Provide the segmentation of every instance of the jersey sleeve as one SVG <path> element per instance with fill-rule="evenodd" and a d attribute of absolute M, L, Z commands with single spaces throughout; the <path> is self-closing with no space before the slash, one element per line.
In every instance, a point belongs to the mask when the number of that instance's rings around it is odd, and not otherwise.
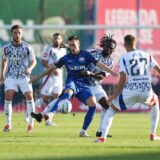
<path fill-rule="evenodd" d="M 97 60 L 96 60 L 94 56 L 88 52 L 86 52 L 86 57 L 88 62 L 93 63 L 96 65 L 96 63 L 99 61 Z"/>
<path fill-rule="evenodd" d="M 5 60 L 7 59 L 7 47 L 4 46 L 2 49 L 2 59 Z"/>
<path fill-rule="evenodd" d="M 119 61 L 119 73 L 122 72 L 127 73 L 126 65 L 126 61 L 125 61 L 124 57 L 121 57 Z"/>
<path fill-rule="evenodd" d="M 158 64 L 154 58 L 150 56 L 150 67 L 153 68 L 156 66 L 158 66 Z"/>
<path fill-rule="evenodd" d="M 41 55 L 41 59 L 47 61 L 48 61 L 50 54 L 50 47 L 48 47 L 48 49 L 47 47 Z"/>
<path fill-rule="evenodd" d="M 29 49 L 28 47 L 29 51 L 29 60 L 31 61 L 35 60 L 35 55 L 33 51 L 33 49 L 29 44 Z"/>
<path fill-rule="evenodd" d="M 61 68 L 64 64 L 65 66 L 66 58 L 65 57 L 67 56 L 64 56 L 60 58 L 56 64 L 55 62 L 55 66 L 58 68 Z"/>

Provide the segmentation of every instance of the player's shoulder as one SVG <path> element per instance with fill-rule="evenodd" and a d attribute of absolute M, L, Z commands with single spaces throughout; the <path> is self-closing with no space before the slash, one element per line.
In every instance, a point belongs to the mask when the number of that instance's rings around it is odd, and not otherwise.
<path fill-rule="evenodd" d="M 24 41 L 22 42 L 22 46 L 28 48 L 32 48 L 32 46 L 28 43 Z"/>
<path fill-rule="evenodd" d="M 4 50 L 6 48 L 8 48 L 12 46 L 12 44 L 13 43 L 9 42 L 7 43 L 3 46 Z"/>
<path fill-rule="evenodd" d="M 92 54 L 101 53 L 101 50 L 97 48 L 89 48 L 91 49 L 87 49 L 87 53 L 88 52 Z"/>

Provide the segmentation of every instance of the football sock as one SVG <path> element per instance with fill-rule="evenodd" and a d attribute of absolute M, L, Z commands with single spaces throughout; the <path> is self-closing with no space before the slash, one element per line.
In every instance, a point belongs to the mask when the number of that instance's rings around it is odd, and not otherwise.
<path fill-rule="evenodd" d="M 104 117 L 102 129 L 102 136 L 100 137 L 106 138 L 107 135 L 112 124 L 112 121 L 114 116 L 116 112 L 117 111 L 115 111 L 110 107 L 107 111 Z"/>
<path fill-rule="evenodd" d="M 44 102 L 42 98 L 37 98 L 39 99 L 36 99 L 35 103 L 35 107 L 38 108 L 42 106 L 43 106 Z"/>
<path fill-rule="evenodd" d="M 51 101 L 46 107 L 43 111 L 42 113 L 41 111 L 42 116 L 46 115 L 49 111 L 50 113 L 50 111 L 52 107 L 53 105 L 54 107 L 55 102 L 56 104 L 57 99 L 55 99 Z"/>
<path fill-rule="evenodd" d="M 58 104 L 61 100 L 68 99 L 69 100 L 72 96 L 72 94 L 68 93 L 64 93 L 63 96 L 62 94 L 53 106 L 52 105 L 51 112 L 53 112 L 57 111 L 58 105 Z"/>
<path fill-rule="evenodd" d="M 93 119 L 96 109 L 96 107 L 94 106 L 90 106 L 86 114 L 83 125 L 82 129 L 85 130 L 87 130 Z"/>
<path fill-rule="evenodd" d="M 4 112 L 6 117 L 6 124 L 10 126 L 12 126 L 11 122 L 12 114 L 12 101 L 9 101 L 5 100 L 4 108 Z"/>
<path fill-rule="evenodd" d="M 159 106 L 155 104 L 155 106 L 154 104 L 151 108 L 151 129 L 150 130 L 151 134 L 156 134 L 156 130 L 158 125 L 159 119 Z"/>
<path fill-rule="evenodd" d="M 31 115 L 31 112 L 35 112 L 35 108 L 34 101 L 32 100 L 28 101 L 30 100 L 26 101 L 27 106 L 27 110 L 29 119 L 29 125 L 33 126 L 34 124 L 34 120 Z"/>
<path fill-rule="evenodd" d="M 102 108 L 100 115 L 100 125 L 98 131 L 101 131 L 102 129 L 103 124 L 103 120 L 107 110 L 106 110 Z"/>

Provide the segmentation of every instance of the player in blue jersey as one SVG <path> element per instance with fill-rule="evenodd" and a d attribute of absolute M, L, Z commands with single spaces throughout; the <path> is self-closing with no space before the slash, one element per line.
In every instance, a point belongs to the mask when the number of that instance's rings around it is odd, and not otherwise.
<path fill-rule="evenodd" d="M 97 101 L 100 105 L 102 107 L 100 115 L 100 123 L 98 131 L 96 132 L 96 136 L 99 137 L 101 136 L 102 132 L 102 127 L 104 116 L 106 112 L 109 107 L 108 101 L 108 97 L 104 89 L 102 88 L 101 83 L 103 78 L 109 75 L 107 72 L 105 72 L 100 68 L 92 63 L 90 63 L 86 70 L 82 72 L 83 77 L 84 76 L 88 76 L 89 80 L 89 84 L 88 87 L 94 95 L 95 96 Z M 104 35 L 100 40 L 100 49 L 95 48 L 91 49 L 88 50 L 89 53 L 93 55 L 96 59 L 97 60 L 99 60 L 110 68 L 113 69 L 114 65 L 113 58 L 112 60 L 111 55 L 114 51 L 116 47 L 116 41 L 114 40 L 112 35 Z M 111 137 L 111 135 L 106 135 L 109 137 Z M 88 74 L 89 72 L 89 76 Z"/>
<path fill-rule="evenodd" d="M 86 104 L 89 108 L 86 114 L 81 132 L 80 131 L 80 136 L 83 137 L 89 137 L 86 131 L 91 123 L 94 116 L 94 114 L 96 110 L 96 100 L 94 96 L 88 88 L 87 85 L 89 84 L 88 81 L 88 77 L 86 76 L 81 76 L 81 71 L 85 70 L 91 62 L 92 63 L 93 63 L 101 68 L 106 71 L 110 73 L 114 76 L 117 76 L 117 73 L 116 73 L 110 69 L 105 65 L 99 61 L 98 61 L 90 54 L 86 51 L 80 50 L 80 42 L 78 37 L 76 36 L 72 36 L 68 38 L 68 42 L 70 51 L 70 53 L 61 58 L 58 62 L 43 73 L 40 75 L 32 79 L 31 82 L 34 82 L 58 68 L 60 68 L 64 65 L 66 68 L 67 72 L 67 76 L 65 88 L 64 93 L 61 95 L 53 106 L 51 110 L 51 112 L 56 112 L 59 102 L 61 102 L 66 99 L 69 100 L 73 95 L 77 97 L 80 101 Z M 41 122 L 43 117 L 46 114 L 42 112 L 43 113 L 39 114 L 32 113 L 32 117 L 36 119 L 37 121 Z"/>

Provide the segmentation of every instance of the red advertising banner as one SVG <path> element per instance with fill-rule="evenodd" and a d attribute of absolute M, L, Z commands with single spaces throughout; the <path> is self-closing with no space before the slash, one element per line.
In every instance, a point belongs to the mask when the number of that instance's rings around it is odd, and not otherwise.
<path fill-rule="evenodd" d="M 116 1 L 110 0 L 98 0 L 97 5 L 97 24 L 99 25 L 116 26 L 134 26 L 138 25 L 147 26 L 154 26 L 159 24 L 160 22 L 159 18 L 160 16 L 160 1 L 158 0 L 152 0 L 152 4 L 150 0 L 120 0 Z M 125 51 L 123 45 L 123 37 L 128 34 L 132 34 L 136 36 L 137 38 L 139 48 L 146 50 L 148 53 L 153 55 L 158 62 L 160 62 L 160 44 L 159 46 L 160 38 L 160 29 L 147 29 L 143 28 L 138 30 L 134 28 L 130 28 L 132 29 L 117 29 L 111 30 L 113 29 L 103 30 L 97 30 L 97 37 L 98 41 L 104 34 L 113 34 L 115 39 L 118 43 L 115 53 L 114 52 L 113 57 L 114 59 L 117 63 L 119 58 Z M 117 80 L 110 76 L 110 77 L 106 78 L 104 82 L 105 83 L 115 83 L 118 81 Z M 139 8 L 139 12 L 137 12 L 138 10 Z"/>

